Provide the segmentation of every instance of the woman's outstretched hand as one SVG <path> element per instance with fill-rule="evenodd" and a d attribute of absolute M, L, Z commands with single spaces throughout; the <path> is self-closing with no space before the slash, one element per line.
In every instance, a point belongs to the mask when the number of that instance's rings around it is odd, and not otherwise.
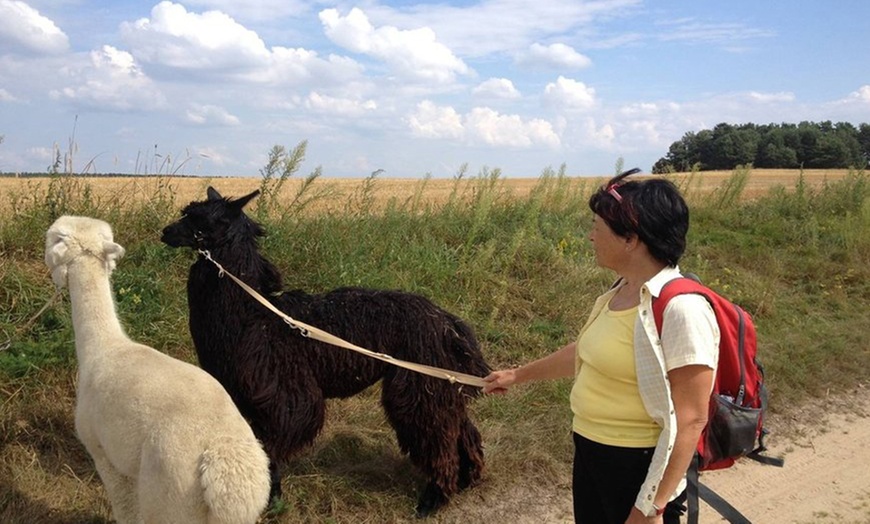
<path fill-rule="evenodd" d="M 503 394 L 507 392 L 508 388 L 516 383 L 516 377 L 515 370 L 511 369 L 505 370 L 493 371 L 483 379 L 486 383 L 483 389 L 484 394 Z"/>

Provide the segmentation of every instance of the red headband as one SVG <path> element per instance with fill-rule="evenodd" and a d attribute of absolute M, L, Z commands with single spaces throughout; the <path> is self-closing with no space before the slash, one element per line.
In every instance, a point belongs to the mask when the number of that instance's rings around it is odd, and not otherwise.
<path fill-rule="evenodd" d="M 622 202 L 623 198 L 618 192 L 617 189 L 619 186 L 619 184 L 615 183 L 609 185 L 606 189 L 607 192 L 611 195 L 620 203 Z"/>

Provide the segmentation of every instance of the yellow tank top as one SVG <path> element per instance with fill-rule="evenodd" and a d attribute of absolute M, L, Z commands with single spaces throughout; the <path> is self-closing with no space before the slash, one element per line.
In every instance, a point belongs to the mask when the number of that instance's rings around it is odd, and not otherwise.
<path fill-rule="evenodd" d="M 581 364 L 571 392 L 571 406 L 574 414 L 573 425 L 574 431 L 584 437 L 603 444 L 630 448 L 651 447 L 656 445 L 661 429 L 648 415 L 640 397 L 637 380 L 633 342 L 637 308 L 621 311 L 611 311 L 608 304 L 581 335 L 578 341 L 576 357 Z"/>

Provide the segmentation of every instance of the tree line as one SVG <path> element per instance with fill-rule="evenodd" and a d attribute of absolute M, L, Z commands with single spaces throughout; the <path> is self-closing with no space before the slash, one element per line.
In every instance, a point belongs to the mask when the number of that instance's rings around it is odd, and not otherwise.
<path fill-rule="evenodd" d="M 810 169 L 865 168 L 870 160 L 870 124 L 864 123 L 857 126 L 847 122 L 834 123 L 827 121 L 817 123 L 804 121 L 798 124 L 773 124 L 759 125 L 751 123 L 736 125 L 720 123 L 711 130 L 707 129 L 696 132 L 687 132 L 682 138 L 671 145 L 666 155 L 658 160 L 652 168 L 652 173 L 685 172 L 693 170 L 731 170 L 740 165 L 752 165 L 758 168 L 805 168 Z"/>

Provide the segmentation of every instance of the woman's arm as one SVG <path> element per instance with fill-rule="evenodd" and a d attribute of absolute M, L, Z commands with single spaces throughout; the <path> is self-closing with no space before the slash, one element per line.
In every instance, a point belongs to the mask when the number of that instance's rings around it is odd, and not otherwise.
<path fill-rule="evenodd" d="M 710 398 L 715 371 L 706 365 L 689 365 L 671 370 L 668 374 L 676 417 L 677 427 L 673 450 L 656 493 L 658 494 L 654 502 L 656 507 L 663 508 L 668 502 L 668 498 L 676 489 L 689 467 L 696 451 L 700 436 L 707 423 Z M 627 523 L 636 523 L 650 522 L 649 518 L 642 515 L 635 506 Z"/>
<path fill-rule="evenodd" d="M 715 371 L 706 365 L 689 365 L 671 370 L 668 374 L 674 406 L 677 426 L 674 447 L 660 483 L 656 492 L 658 494 L 654 502 L 656 506 L 663 509 L 668 502 L 668 498 L 676 489 L 689 467 L 695 453 L 702 432 L 707 423 L 710 398 Z M 635 506 L 626 524 L 657 522 L 645 516 Z"/>
<path fill-rule="evenodd" d="M 494 371 L 484 378 L 487 383 L 483 389 L 484 393 L 492 393 L 501 394 L 506 392 L 508 388 L 514 385 L 530 381 L 561 378 L 573 377 L 575 372 L 575 360 L 576 342 L 572 342 L 547 356 L 517 368 L 504 370 Z"/>
<path fill-rule="evenodd" d="M 666 495 L 674 491 L 686 472 L 696 451 L 700 436 L 708 421 L 710 395 L 714 378 L 714 370 L 704 365 L 691 365 L 671 370 L 669 374 L 677 423 L 677 432 L 673 450 L 658 491 Z M 665 505 L 667 501 L 658 501 Z"/>

